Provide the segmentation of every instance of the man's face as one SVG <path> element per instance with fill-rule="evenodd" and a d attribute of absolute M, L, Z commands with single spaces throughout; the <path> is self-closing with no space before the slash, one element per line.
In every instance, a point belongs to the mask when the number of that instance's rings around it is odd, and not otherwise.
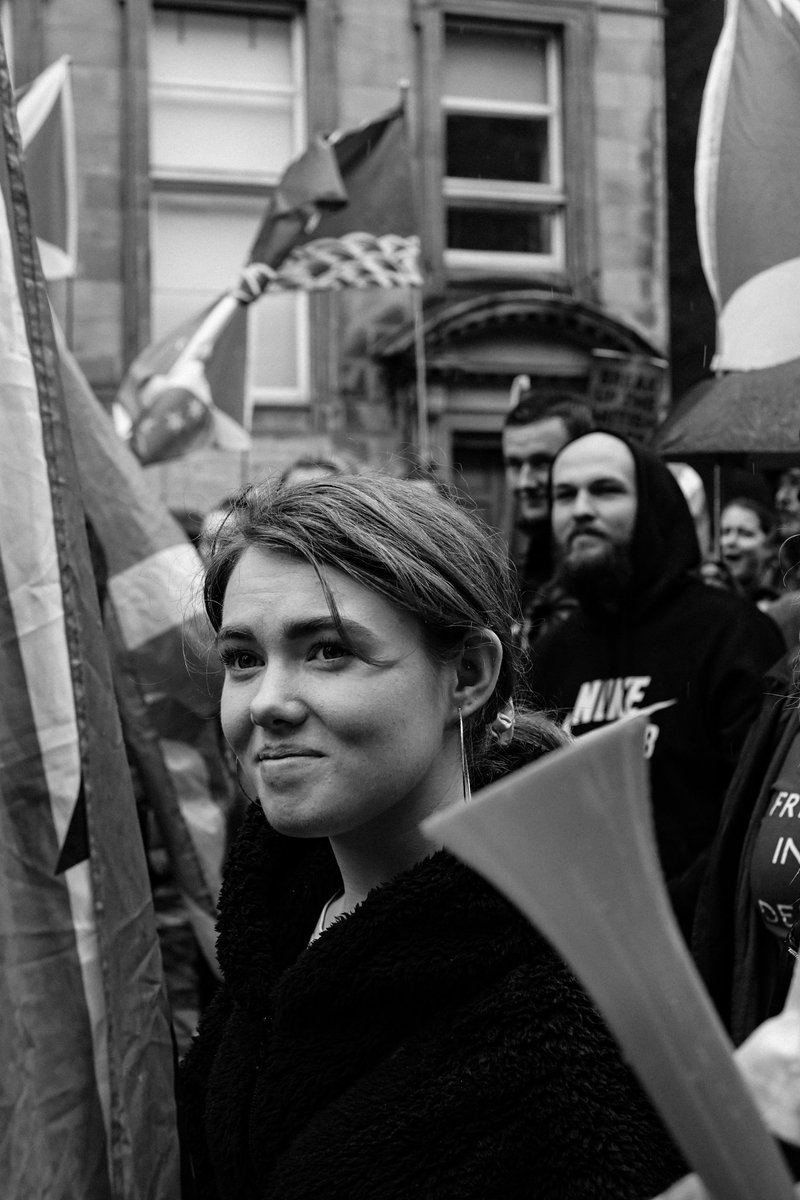
<path fill-rule="evenodd" d="M 585 571 L 595 566 L 605 568 L 627 550 L 631 543 L 637 511 L 637 495 L 634 459 L 628 447 L 609 434 L 595 433 L 584 437 L 567 447 L 554 464 L 552 486 L 553 493 L 552 522 L 553 535 L 562 560 L 569 570 Z"/>
<path fill-rule="evenodd" d="M 555 456 L 570 438 L 563 418 L 555 416 L 545 418 L 527 425 L 506 427 L 503 432 L 503 449 L 507 484 L 514 494 L 516 505 L 516 521 L 519 528 L 529 532 L 547 521 L 548 515 L 547 486 L 550 466 Z"/>
<path fill-rule="evenodd" d="M 778 524 L 777 531 L 780 538 L 784 539 L 800 533 L 800 468 L 791 468 L 781 474 L 775 496 L 775 506 L 778 516 Z"/>

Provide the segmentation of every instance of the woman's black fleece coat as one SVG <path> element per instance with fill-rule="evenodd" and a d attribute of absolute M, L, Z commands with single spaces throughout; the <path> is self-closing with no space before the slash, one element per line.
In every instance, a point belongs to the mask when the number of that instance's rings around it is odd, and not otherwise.
<path fill-rule="evenodd" d="M 341 882 L 328 842 L 291 840 L 271 832 L 259 808 L 252 807 L 233 849 L 221 898 L 218 952 L 225 981 L 181 1070 L 181 1114 L 185 1169 L 196 1197 L 230 1200 L 257 1198 L 348 1200 L 436 1197 L 514 1200 L 652 1196 L 680 1173 L 680 1162 L 588 999 L 546 942 L 490 886 L 443 850 L 372 893 L 354 913 L 335 922 L 312 946 L 306 946 L 321 907 Z"/>

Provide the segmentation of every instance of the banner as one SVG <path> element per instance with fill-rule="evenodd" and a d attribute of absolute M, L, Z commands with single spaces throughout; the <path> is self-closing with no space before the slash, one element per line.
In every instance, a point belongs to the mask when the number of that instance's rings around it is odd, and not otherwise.
<path fill-rule="evenodd" d="M 642 444 L 649 444 L 665 413 L 668 402 L 668 364 L 665 359 L 599 349 L 593 351 L 589 382 L 588 399 L 598 426 Z"/>
<path fill-rule="evenodd" d="M 170 859 L 170 865 L 207 963 L 216 972 L 215 940 L 216 905 L 226 841 L 226 818 L 232 785 L 224 765 L 216 718 L 221 682 L 218 665 L 211 653 L 211 632 L 200 601 L 201 558 L 153 491 L 141 465 L 119 439 L 111 422 L 56 328 L 64 397 L 75 450 L 85 512 L 94 537 L 96 570 L 104 582 L 104 621 L 110 644 L 115 689 L 129 753 Z"/>

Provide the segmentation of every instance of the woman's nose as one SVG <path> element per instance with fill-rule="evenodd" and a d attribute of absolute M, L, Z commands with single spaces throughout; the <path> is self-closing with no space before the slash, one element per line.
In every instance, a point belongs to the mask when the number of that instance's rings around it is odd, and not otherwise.
<path fill-rule="evenodd" d="M 250 716 L 252 724 L 266 728 L 278 725 L 298 725 L 305 719 L 306 708 L 292 683 L 291 677 L 277 668 L 267 668 L 262 674 L 258 689 L 250 701 Z"/>

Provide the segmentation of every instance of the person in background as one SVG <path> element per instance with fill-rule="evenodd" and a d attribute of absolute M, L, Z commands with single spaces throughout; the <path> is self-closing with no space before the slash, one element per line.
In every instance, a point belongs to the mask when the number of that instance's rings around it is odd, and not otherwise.
<path fill-rule="evenodd" d="M 778 598 L 768 607 L 769 614 L 779 625 L 789 648 L 797 647 L 800 636 L 800 546 L 800 468 L 793 467 L 786 470 L 780 475 L 775 495 L 775 507 L 777 515 L 776 533 L 778 566 L 775 582 L 779 592 Z"/>
<path fill-rule="evenodd" d="M 215 540 L 220 528 L 230 512 L 238 492 L 231 492 L 219 499 L 206 513 L 202 520 L 200 530 L 196 540 L 196 545 L 203 563 L 207 564 L 211 557 Z"/>
<path fill-rule="evenodd" d="M 566 443 L 594 428 L 592 413 L 585 395 L 565 388 L 533 389 L 527 376 L 519 376 L 512 382 L 510 407 L 503 426 L 502 445 L 507 487 L 514 498 L 514 523 L 526 542 L 518 566 L 523 614 L 522 643 L 529 646 L 549 624 L 560 619 L 575 607 L 570 598 L 553 580 L 554 567 L 549 518 L 548 483 L 550 467 L 555 456 Z"/>
<path fill-rule="evenodd" d="M 667 461 L 666 465 L 677 481 L 685 498 L 694 522 L 702 558 L 709 557 L 711 545 L 711 519 L 705 487 L 701 476 L 690 464 L 678 461 Z"/>
<path fill-rule="evenodd" d="M 721 1017 L 737 1046 L 762 1022 L 782 1010 L 795 961 L 789 936 L 800 916 L 800 726 L 797 699 L 797 647 L 785 654 L 766 677 L 761 709 L 746 738 L 726 796 L 699 897 L 691 944 L 697 966 Z"/>
<path fill-rule="evenodd" d="M 720 525 L 720 556 L 740 594 L 766 612 L 770 602 L 777 598 L 778 592 L 774 584 L 776 571 L 775 515 L 757 501 L 746 497 L 737 497 L 726 504 L 721 514 Z"/>
<path fill-rule="evenodd" d="M 660 858 L 676 915 L 688 939 L 705 857 L 717 827 L 724 794 L 744 738 L 761 700 L 763 674 L 784 652 L 778 628 L 752 605 L 701 582 L 697 575 L 701 557 L 694 524 L 681 489 L 666 466 L 654 454 L 615 435 L 595 431 L 569 443 L 554 460 L 551 472 L 552 529 L 567 590 L 576 597 L 580 608 L 536 642 L 531 651 L 530 687 L 539 702 L 562 713 L 575 736 L 642 709 L 653 708 L 644 749 L 650 768 L 654 823 Z"/>
<path fill-rule="evenodd" d="M 492 887 L 422 833 L 424 817 L 469 799 L 470 792 L 564 742 L 553 723 L 517 704 L 518 651 L 513 640 L 515 589 L 504 546 L 466 510 L 434 492 L 385 476 L 337 476 L 283 489 L 252 488 L 236 502 L 236 520 L 217 547 L 206 574 L 205 601 L 225 669 L 221 720 L 253 803 L 227 863 L 220 907 L 218 951 L 224 982 L 179 1073 L 180 1109 L 187 1177 L 205 1200 L 288 1200 L 459 1196 L 463 1200 L 631 1200 L 653 1194 L 681 1173 L 679 1158 L 588 997 L 545 939 Z"/>
<path fill-rule="evenodd" d="M 778 540 L 783 541 L 793 538 L 800 534 L 800 468 L 792 467 L 782 472 L 779 477 L 775 495 L 775 507 L 778 519 L 777 528 Z M 797 561 L 799 555 L 795 554 L 792 561 Z"/>
<path fill-rule="evenodd" d="M 778 549 L 776 538 L 779 522 L 775 514 L 759 502 L 748 497 L 737 497 L 726 504 L 721 514 L 719 543 L 720 553 L 719 559 L 708 558 L 700 570 L 705 582 L 728 590 L 753 602 L 775 622 L 782 633 L 787 650 L 797 647 L 800 633 L 800 599 L 793 590 L 786 591 L 778 563 Z"/>
<path fill-rule="evenodd" d="M 356 470 L 355 464 L 345 456 L 302 455 L 287 465 L 278 476 L 278 486 L 290 486 L 313 479 L 352 473 Z M 215 539 L 224 522 L 229 515 L 239 492 L 234 491 L 219 499 L 204 516 L 196 542 L 198 550 L 204 563 L 208 562 L 211 556 Z"/>
<path fill-rule="evenodd" d="M 291 486 L 314 479 L 356 472 L 356 465 L 354 461 L 343 455 L 305 455 L 297 458 L 286 467 L 279 476 L 278 483 L 282 486 Z"/>

